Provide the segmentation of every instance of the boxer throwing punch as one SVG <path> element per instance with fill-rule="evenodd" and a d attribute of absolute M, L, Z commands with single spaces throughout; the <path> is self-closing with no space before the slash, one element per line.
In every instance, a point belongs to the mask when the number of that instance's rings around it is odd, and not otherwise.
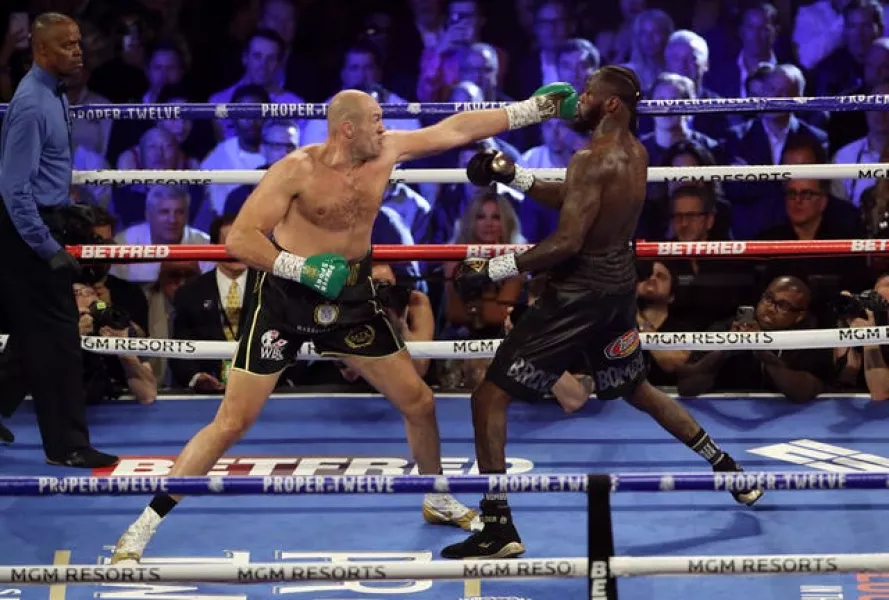
<path fill-rule="evenodd" d="M 512 163 L 500 153 L 482 152 L 473 157 L 466 170 L 472 182 L 481 186 L 500 181 L 530 195 L 533 199 L 561 210 L 557 231 L 524 254 L 465 261 L 455 272 L 455 285 L 470 289 L 528 271 L 548 271 L 546 289 L 501 344 L 482 384 L 472 394 L 472 410 L 477 458 L 481 473 L 505 473 L 506 411 L 511 397 L 532 401 L 542 398 L 567 369 L 593 374 L 597 396 L 601 399 L 625 398 L 634 406 L 652 416 L 664 428 L 707 460 L 715 471 L 741 471 L 737 463 L 717 445 L 682 406 L 648 383 L 636 325 L 636 272 L 631 241 L 646 196 L 648 153 L 635 136 L 636 106 L 641 97 L 639 80 L 630 69 L 608 66 L 593 73 L 579 100 L 574 121 L 576 129 L 591 132 L 590 144 L 572 157 L 564 182 L 537 181 L 530 172 Z M 521 555 L 525 549 L 514 525 L 505 494 L 486 494 L 480 505 L 483 528 L 461 543 L 443 549 L 444 558 L 505 558 Z M 758 490 L 734 493 L 736 501 L 750 505 L 762 495 Z"/>
<path fill-rule="evenodd" d="M 418 375 L 402 341 L 377 296 L 371 275 L 371 231 L 395 164 L 464 145 L 512 129 L 538 123 L 547 118 L 573 114 L 576 95 L 568 84 L 553 84 L 540 89 L 531 99 L 500 109 L 456 114 L 428 128 L 412 131 L 385 131 L 381 106 L 368 94 L 350 89 L 339 93 L 331 101 L 327 112 L 328 138 L 324 143 L 296 150 L 272 166 L 247 200 L 231 228 L 226 245 L 230 254 L 260 272 L 246 302 L 245 329 L 237 350 L 225 394 L 215 419 L 191 439 L 172 468 L 172 476 L 204 475 L 251 426 L 275 386 L 281 372 L 295 359 L 302 344 L 310 340 L 321 354 L 336 355 L 400 409 L 406 424 L 408 444 L 422 474 L 441 474 L 439 435 L 432 392 Z M 138 560 L 162 518 L 174 507 L 179 499 L 160 493 L 120 538 L 111 561 Z M 447 494 L 429 494 L 423 502 L 423 515 L 428 522 L 452 524 L 468 529 L 476 514 Z"/>

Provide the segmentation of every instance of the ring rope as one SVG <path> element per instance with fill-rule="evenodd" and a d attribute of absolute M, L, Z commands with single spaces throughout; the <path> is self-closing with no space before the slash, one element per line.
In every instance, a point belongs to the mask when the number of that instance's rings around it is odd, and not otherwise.
<path fill-rule="evenodd" d="M 137 583 L 221 583 L 256 584 L 276 582 L 318 581 L 432 580 L 577 578 L 588 577 L 589 562 L 585 557 L 568 558 L 507 559 L 451 561 L 398 561 L 376 562 L 364 561 L 277 563 L 158 565 L 38 565 L 0 566 L 0 583 L 22 585 Z M 880 572 L 889 570 L 889 553 L 859 553 L 854 554 L 735 555 L 612 557 L 608 559 L 610 577 L 686 575 L 810 575 L 826 573 Z"/>
<path fill-rule="evenodd" d="M 729 332 L 683 332 L 639 333 L 642 348 L 646 350 L 687 350 L 691 351 L 736 350 L 828 349 L 866 345 L 889 345 L 889 327 L 821 329 L 786 331 Z M 147 338 L 81 336 L 81 346 L 83 350 L 109 355 L 135 355 L 143 357 L 206 360 L 230 360 L 237 348 L 237 342 Z M 488 340 L 414 341 L 405 342 L 408 353 L 416 359 L 492 358 L 502 342 L 501 338 Z M 296 360 L 335 360 L 337 357 L 323 356 L 317 353 L 312 342 L 302 345 Z M 0 337 L 0 353 L 4 352 L 10 335 L 3 333 Z"/>
<path fill-rule="evenodd" d="M 642 258 L 662 259 L 691 257 L 699 259 L 796 257 L 830 255 L 863 255 L 889 252 L 889 239 L 861 239 L 831 240 L 737 241 L 668 242 L 650 242 L 638 241 L 633 244 L 636 256 Z M 224 245 L 127 245 L 103 244 L 99 245 L 72 245 L 65 248 L 76 258 L 89 262 L 153 262 L 166 260 L 189 261 L 231 261 L 236 259 L 227 253 Z M 403 261 L 458 261 L 470 258 L 487 258 L 510 253 L 521 253 L 534 246 L 528 244 L 508 245 L 495 244 L 455 245 L 406 245 L 391 244 L 372 246 L 373 260 L 386 262 Z"/>
<path fill-rule="evenodd" d="M 783 181 L 794 179 L 868 179 L 888 177 L 886 165 L 879 163 L 834 164 L 707 166 L 695 167 L 648 167 L 647 182 L 702 182 L 715 181 L 748 182 Z M 258 184 L 266 170 L 73 170 L 72 181 L 73 185 L 124 185 L 128 184 L 165 185 Z M 456 184 L 469 182 L 465 169 L 395 169 L 390 178 L 390 183 L 435 183 Z M 566 169 L 528 169 L 538 178 L 546 180 L 564 180 Z"/>
<path fill-rule="evenodd" d="M 603 488 L 609 493 L 698 491 L 727 492 L 759 489 L 772 491 L 839 490 L 886 490 L 889 485 L 889 472 L 750 471 L 744 472 L 640 473 L 593 475 L 563 473 L 547 474 L 460 475 L 375 475 L 333 476 L 307 475 L 219 476 L 215 475 L 180 477 L 146 475 L 77 477 L 41 476 L 0 476 L 0 496 L 90 495 L 142 495 L 159 493 L 194 495 L 373 495 L 441 493 L 578 493 Z"/>
<path fill-rule="evenodd" d="M 147 120 L 210 119 L 319 119 L 326 118 L 328 103 L 248 103 L 244 104 L 208 103 L 172 104 L 95 104 L 70 106 L 69 111 L 73 119 Z M 863 95 L 778 98 L 762 98 L 756 97 L 740 98 L 645 100 L 638 102 L 637 113 L 644 115 L 666 115 L 753 112 L 847 111 L 886 110 L 889 105 L 889 95 Z M 510 102 L 449 102 L 445 103 L 381 103 L 384 118 L 414 119 L 419 115 L 446 115 L 476 110 L 506 107 Z M 0 117 L 8 110 L 8 104 L 0 104 Z"/>

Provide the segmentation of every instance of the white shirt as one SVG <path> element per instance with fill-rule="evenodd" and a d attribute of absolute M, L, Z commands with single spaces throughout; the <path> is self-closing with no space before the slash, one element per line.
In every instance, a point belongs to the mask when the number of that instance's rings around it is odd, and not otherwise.
<path fill-rule="evenodd" d="M 747 69 L 743 57 L 743 53 L 738 55 L 737 63 L 740 74 L 740 98 L 746 98 L 747 96 L 746 81 L 751 73 Z M 777 59 L 773 52 L 768 61 L 760 61 L 762 62 L 766 62 L 772 65 L 777 65 Z"/>
<path fill-rule="evenodd" d="M 550 168 L 567 168 L 567 163 L 559 159 L 559 157 L 553 154 L 547 145 L 539 145 L 531 148 L 522 154 L 518 162 L 522 167 L 539 169 Z"/>
<path fill-rule="evenodd" d="M 323 143 L 327 137 L 327 124 L 325 119 L 313 119 L 306 122 L 301 139 L 301 146 Z M 419 121 L 415 119 L 384 119 L 384 124 L 387 129 L 396 130 L 416 130 L 422 127 Z M 408 104 L 408 101 L 400 97 L 396 94 L 390 92 L 387 102 L 397 104 Z M 329 102 L 330 98 L 326 101 Z"/>
<path fill-rule="evenodd" d="M 763 122 L 763 128 L 765 131 L 771 148 L 772 160 L 771 164 L 776 165 L 780 164 L 783 151 L 785 145 L 790 131 L 795 131 L 798 126 L 798 122 L 795 116 L 791 115 L 787 125 L 780 130 L 776 131 L 768 126 Z"/>
<path fill-rule="evenodd" d="M 111 274 L 126 280 L 137 283 L 152 283 L 157 281 L 160 270 L 160 263 L 133 263 L 112 266 Z M 134 225 L 121 232 L 114 238 L 116 243 L 122 245 L 152 245 L 150 229 L 148 222 L 143 222 Z M 178 244 L 210 244 L 209 234 L 186 225 L 182 239 Z M 202 272 L 207 272 L 215 267 L 215 262 L 200 262 L 200 268 Z"/>
<path fill-rule="evenodd" d="M 832 162 L 838 164 L 880 163 L 880 150 L 871 150 L 867 137 L 863 137 L 840 148 L 834 156 Z M 877 179 L 839 179 L 833 181 L 831 191 L 836 197 L 851 202 L 856 206 L 860 206 L 862 192 L 877 183 Z"/>
<path fill-rule="evenodd" d="M 226 301 L 233 282 L 237 282 L 238 286 L 238 297 L 239 295 L 238 305 L 242 307 L 248 272 L 246 268 L 235 280 L 230 278 L 217 267 L 216 270 L 216 279 L 220 300 L 220 307 L 224 310 L 226 307 Z"/>
<path fill-rule="evenodd" d="M 830 0 L 820 0 L 809 5 L 799 7 L 797 13 L 794 24 L 793 37 L 797 50 L 800 63 L 807 70 L 814 68 L 819 62 L 835 50 L 842 44 L 843 24 L 843 16 L 835 11 Z"/>
<path fill-rule="evenodd" d="M 304 99 L 293 93 L 281 88 L 268 90 L 271 102 L 277 104 L 301 104 L 305 103 Z M 234 93 L 237 88 L 248 83 L 244 78 L 230 87 L 222 90 L 210 96 L 208 102 L 212 104 L 225 104 L 232 103 L 232 98 Z M 236 135 L 234 120 L 230 119 L 221 119 L 221 124 L 225 137 L 229 138 Z"/>
<path fill-rule="evenodd" d="M 405 184 L 398 183 L 384 196 L 383 205 L 395 211 L 400 217 L 406 227 L 412 231 L 418 218 L 429 213 L 431 209 L 430 203 L 421 195 Z"/>
<path fill-rule="evenodd" d="M 75 145 L 80 145 L 103 156 L 106 154 L 112 125 L 111 119 L 75 119 L 72 124 L 72 139 Z M 70 105 L 111 104 L 110 100 L 86 88 L 78 97 L 70 99 Z"/>
<path fill-rule="evenodd" d="M 234 137 L 226 139 L 215 147 L 200 164 L 200 169 L 205 170 L 249 169 L 256 169 L 266 163 L 266 159 L 262 153 L 245 151 L 240 147 L 238 138 Z M 238 184 L 214 184 L 207 186 L 207 195 L 213 210 L 217 215 L 221 215 L 224 209 L 225 202 L 228 194 L 239 186 Z"/>
<path fill-rule="evenodd" d="M 84 146 L 80 145 L 75 142 L 74 152 L 72 158 L 72 165 L 75 169 L 82 170 L 104 170 L 109 169 L 109 165 L 106 159 L 98 153 Z M 89 192 L 99 205 L 107 208 L 110 204 L 112 191 L 110 186 L 82 185 Z"/>

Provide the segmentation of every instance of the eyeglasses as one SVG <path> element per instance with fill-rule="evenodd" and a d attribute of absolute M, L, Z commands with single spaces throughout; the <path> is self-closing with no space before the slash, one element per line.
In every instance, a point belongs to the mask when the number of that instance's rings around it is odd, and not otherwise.
<path fill-rule="evenodd" d="M 688 219 L 690 220 L 704 217 L 708 215 L 709 213 L 701 211 L 699 212 L 682 212 L 672 213 L 671 216 L 672 220 L 677 221 L 682 221 Z"/>
<path fill-rule="evenodd" d="M 766 291 L 762 297 L 765 301 L 775 307 L 779 311 L 785 313 L 796 313 L 801 312 L 805 309 L 796 306 L 786 300 L 778 299 L 772 291 Z"/>
<path fill-rule="evenodd" d="M 795 200 L 799 199 L 800 201 L 807 202 L 812 201 L 823 196 L 823 192 L 812 190 L 798 190 L 788 189 L 784 191 L 786 200 Z"/>

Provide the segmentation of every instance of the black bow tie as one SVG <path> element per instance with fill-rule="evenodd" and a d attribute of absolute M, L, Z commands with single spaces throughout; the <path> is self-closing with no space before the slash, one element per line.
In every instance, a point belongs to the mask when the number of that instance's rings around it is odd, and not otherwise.
<path fill-rule="evenodd" d="M 55 91 L 55 95 L 60 96 L 67 92 L 68 87 L 67 83 L 63 82 L 59 82 L 56 87 Z"/>

